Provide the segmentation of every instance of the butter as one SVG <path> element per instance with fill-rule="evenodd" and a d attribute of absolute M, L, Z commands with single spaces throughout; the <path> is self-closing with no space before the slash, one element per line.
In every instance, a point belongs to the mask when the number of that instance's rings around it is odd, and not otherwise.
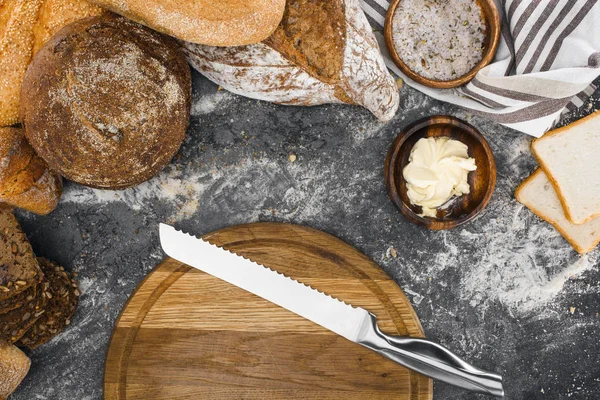
<path fill-rule="evenodd" d="M 448 202 L 452 197 L 470 193 L 470 186 L 467 179 L 469 172 L 476 170 L 475 159 L 468 156 L 468 147 L 462 142 L 444 137 L 431 138 L 421 138 L 414 146 L 409 157 L 409 162 L 403 170 L 403 176 L 407 183 L 407 195 L 412 204 L 422 206 L 422 216 L 436 217 L 436 209 Z"/>

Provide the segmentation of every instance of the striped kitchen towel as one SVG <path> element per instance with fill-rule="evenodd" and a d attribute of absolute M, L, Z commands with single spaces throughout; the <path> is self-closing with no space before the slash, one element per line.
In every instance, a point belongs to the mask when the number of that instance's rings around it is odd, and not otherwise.
<path fill-rule="evenodd" d="M 600 0 L 496 0 L 502 16 L 502 33 L 497 53 L 492 63 L 481 70 L 471 82 L 460 88 L 443 90 L 428 88 L 409 79 L 396 67 L 387 52 L 382 32 L 389 0 L 360 0 L 363 9 L 374 29 L 388 67 L 409 85 L 424 93 L 440 100 L 455 104 L 517 130 L 538 137 L 551 128 L 559 120 L 562 113 L 579 107 L 596 89 L 592 83 L 600 74 Z"/>

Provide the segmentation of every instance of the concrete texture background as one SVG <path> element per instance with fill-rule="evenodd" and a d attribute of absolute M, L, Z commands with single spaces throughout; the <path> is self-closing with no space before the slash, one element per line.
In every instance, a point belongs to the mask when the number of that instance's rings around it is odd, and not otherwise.
<path fill-rule="evenodd" d="M 282 221 L 308 225 L 339 237 L 371 257 L 397 281 L 412 301 L 428 337 L 446 345 L 476 365 L 504 372 L 508 399 L 592 399 L 600 394 L 600 333 L 599 270 L 600 250 L 580 258 L 557 232 L 515 201 L 513 191 L 537 166 L 528 148 L 531 138 L 427 97 L 405 86 L 402 90 L 401 110 L 393 121 L 383 125 L 358 106 L 331 105 L 309 108 L 280 106 L 242 98 L 220 90 L 198 74 L 194 74 L 194 101 L 187 139 L 172 164 L 147 184 L 121 192 L 101 192 L 66 181 L 64 198 L 56 211 L 43 218 L 22 212 L 17 214 L 37 254 L 49 258 L 78 273 L 83 291 L 80 307 L 69 328 L 51 342 L 30 353 L 32 370 L 11 399 L 102 399 L 103 364 L 112 326 L 126 300 L 145 275 L 163 258 L 157 235 L 158 222 L 165 221 L 199 235 L 230 225 L 258 221 Z M 407 222 L 388 200 L 383 179 L 383 164 L 386 152 L 397 132 L 413 120 L 435 114 L 450 114 L 469 121 L 485 135 L 494 150 L 498 169 L 497 189 L 489 206 L 475 221 L 451 231 L 431 232 Z M 482 397 L 436 382 L 434 399 L 474 399 Z M 571 121 L 600 108 L 600 96 L 597 92 L 582 108 L 564 121 Z M 293 163 L 288 159 L 291 152 L 298 157 Z"/>

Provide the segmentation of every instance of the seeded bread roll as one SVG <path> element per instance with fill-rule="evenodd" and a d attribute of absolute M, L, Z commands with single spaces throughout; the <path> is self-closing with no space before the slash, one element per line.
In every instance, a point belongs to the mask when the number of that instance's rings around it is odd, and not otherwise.
<path fill-rule="evenodd" d="M 63 267 L 47 259 L 40 257 L 38 260 L 45 277 L 48 281 L 50 295 L 46 294 L 48 301 L 43 314 L 21 338 L 17 344 L 23 346 L 33 349 L 47 342 L 69 325 L 72 317 L 77 309 L 79 293 L 77 285 Z"/>
<path fill-rule="evenodd" d="M 92 187 L 111 189 L 120 189 L 136 185 L 151 178 L 171 160 L 182 143 L 189 120 L 191 97 L 191 79 L 189 67 L 178 45 L 174 40 L 125 18 L 110 13 L 72 23 L 60 31 L 40 50 L 29 67 L 23 83 L 21 95 L 21 114 L 27 138 L 32 146 L 51 168 L 70 180 Z"/>
<path fill-rule="evenodd" d="M 17 387 L 28 373 L 31 363 L 29 358 L 20 350 L 15 346 L 11 344 L 0 342 L 0 399 L 6 399 Z"/>
<path fill-rule="evenodd" d="M 30 244 L 25 234 L 23 233 L 19 224 L 10 210 L 0 208 L 0 302 L 4 301 L 11 297 L 16 295 L 41 282 L 43 276 Z"/>
<path fill-rule="evenodd" d="M 49 169 L 47 163 L 36 154 L 25 138 L 23 130 L 15 128 L 0 128 L 0 200 L 14 206 L 19 207 L 38 214 L 45 215 L 52 211 L 57 205 L 62 193 L 62 184 L 60 176 Z"/>

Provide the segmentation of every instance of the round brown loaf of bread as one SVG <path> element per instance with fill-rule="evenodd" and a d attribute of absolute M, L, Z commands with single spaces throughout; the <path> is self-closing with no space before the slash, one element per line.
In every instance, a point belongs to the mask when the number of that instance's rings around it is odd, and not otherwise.
<path fill-rule="evenodd" d="M 69 25 L 61 30 L 40 49 L 28 69 L 22 86 L 21 99 L 21 115 L 27 138 L 38 154 L 55 170 L 67 178 L 85 185 L 100 188 L 120 189 L 136 185 L 151 178 L 172 159 L 183 141 L 189 118 L 191 99 L 191 82 L 190 69 L 178 44 L 174 40 L 125 18 L 110 13 L 101 16 L 84 19 Z"/>

